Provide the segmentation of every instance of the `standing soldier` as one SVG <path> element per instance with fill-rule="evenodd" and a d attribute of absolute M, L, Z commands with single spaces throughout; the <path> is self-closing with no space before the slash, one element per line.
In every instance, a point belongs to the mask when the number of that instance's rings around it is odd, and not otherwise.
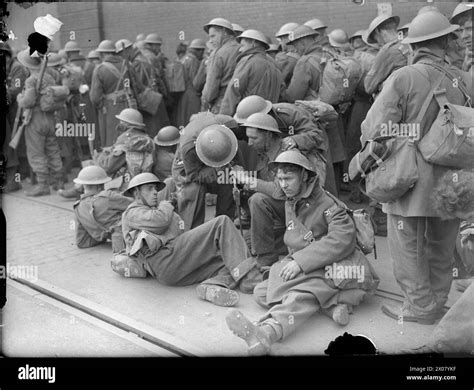
<path fill-rule="evenodd" d="M 212 46 L 215 47 L 215 51 L 211 57 L 206 69 L 206 81 L 202 93 L 202 99 L 204 107 L 208 105 L 212 113 L 218 114 L 220 109 L 227 87 L 230 82 L 235 69 L 240 46 L 235 39 L 232 24 L 225 19 L 217 18 L 212 20 L 204 26 L 204 30 L 209 34 L 209 40 Z"/>
<path fill-rule="evenodd" d="M 232 23 L 233 30 L 235 37 L 239 36 L 239 35 L 245 31 L 245 30 L 241 25 L 234 23 Z"/>
<path fill-rule="evenodd" d="M 169 125 L 170 121 L 166 105 L 170 99 L 170 95 L 165 80 L 165 66 L 161 50 L 162 40 L 157 33 L 148 34 L 143 42 L 143 49 L 141 49 L 141 53 L 149 64 L 152 65 L 153 73 L 149 75 L 151 83 L 150 87 L 163 96 L 163 100 L 159 104 L 157 113 L 153 116 L 149 115 L 145 115 L 145 119 L 150 131 Z M 136 57 L 137 61 L 141 61 L 141 58 Z"/>
<path fill-rule="evenodd" d="M 304 23 L 305 26 L 308 26 L 318 33 L 317 41 L 320 46 L 324 48 L 329 48 L 330 45 L 328 37 L 326 34 L 327 25 L 323 23 L 320 19 L 314 18 Z"/>
<path fill-rule="evenodd" d="M 459 227 L 459 219 L 442 220 L 430 200 L 431 194 L 440 183 L 441 178 L 448 172 L 449 167 L 428 163 L 415 147 L 418 179 L 412 188 L 393 202 L 383 204 L 383 209 L 388 215 L 388 241 L 390 254 L 393 261 L 394 275 L 405 296 L 404 304 L 400 307 L 384 305 L 381 310 L 393 319 L 432 325 L 441 314 L 448 297 L 453 276 L 452 267 L 452 259 Z M 465 105 L 469 98 L 473 100 L 472 81 L 472 76 L 445 62 L 445 56 L 449 40 L 448 36 L 460 26 L 451 25 L 445 16 L 435 11 L 429 11 L 414 17 L 404 42 L 411 44 L 414 51 L 413 64 L 403 67 L 396 71 L 388 78 L 362 124 L 362 142 L 380 135 L 381 125 L 389 123 L 400 125 L 414 124 L 420 128 L 420 140 L 428 132 L 439 111 L 439 106 L 433 94 L 434 82 L 440 82 L 439 88 L 445 91 L 447 100 L 452 104 Z M 427 98 L 429 103 L 425 115 L 416 123 L 417 119 Z M 459 85 L 464 84 L 464 88 L 470 96 L 465 96 Z M 453 82 L 453 77 L 457 77 L 457 83 Z M 448 75 L 440 67 L 448 71 Z"/>
<path fill-rule="evenodd" d="M 298 53 L 294 52 L 294 48 L 292 46 L 288 46 L 289 39 L 289 35 L 295 28 L 299 26 L 297 23 L 290 22 L 283 25 L 278 31 L 275 35 L 281 46 L 282 47 L 282 51 L 276 54 L 275 59 L 282 73 L 283 78 L 286 85 L 288 86 L 290 82 L 293 75 L 293 72 L 297 62 L 300 57 Z"/>
<path fill-rule="evenodd" d="M 184 66 L 185 86 L 185 90 L 178 102 L 176 124 L 179 127 L 187 125 L 191 116 L 192 115 L 200 111 L 201 104 L 200 95 L 196 90 L 194 86 L 193 81 L 199 69 L 206 47 L 204 40 L 200 39 L 194 39 L 189 46 L 186 55 L 181 60 Z"/>
<path fill-rule="evenodd" d="M 26 196 L 40 196 L 50 194 L 50 189 L 48 183 L 50 177 L 56 185 L 60 186 L 63 179 L 63 169 L 58 142 L 55 133 L 55 120 L 53 111 L 43 111 L 39 103 L 41 94 L 47 87 L 56 85 L 53 78 L 49 74 L 45 73 L 38 93 L 36 89 L 40 76 L 41 60 L 36 57 L 31 57 L 27 49 L 22 51 L 18 55 L 19 62 L 30 70 L 30 75 L 25 82 L 25 90 L 17 96 L 18 105 L 22 108 L 31 110 L 31 119 L 24 129 L 28 160 L 33 170 L 37 177 L 38 182 L 31 191 L 26 192 Z"/>
<path fill-rule="evenodd" d="M 362 36 L 364 32 L 364 30 L 359 30 L 349 37 L 349 41 L 355 51 L 357 50 L 361 51 L 362 50 L 367 46 L 365 42 L 363 41 Z"/>
<path fill-rule="evenodd" d="M 240 54 L 237 58 L 237 64 L 234 72 L 225 92 L 220 111 L 221 114 L 228 115 L 233 115 L 238 104 L 243 98 L 252 95 L 257 95 L 274 103 L 278 102 L 280 96 L 284 89 L 284 85 L 282 76 L 275 62 L 266 55 L 265 51 L 269 46 L 265 37 L 260 31 L 254 30 L 246 30 L 236 39 L 241 45 Z"/>
<path fill-rule="evenodd" d="M 106 40 L 101 42 L 96 50 L 100 55 L 102 62 L 93 71 L 90 95 L 91 101 L 98 110 L 100 127 L 99 127 L 101 147 L 105 147 L 113 145 L 117 137 L 116 128 L 119 120 L 115 117 L 124 109 L 134 105 L 130 101 L 131 93 L 131 80 L 125 67 L 122 58 L 116 54 L 116 49 L 114 44 L 111 40 Z"/>
<path fill-rule="evenodd" d="M 408 23 L 402 26 L 397 29 L 398 33 L 401 34 L 401 37 L 405 38 L 408 32 L 408 31 L 410 24 L 411 23 Z"/>
<path fill-rule="evenodd" d="M 459 34 L 461 37 L 462 43 L 465 49 L 465 56 L 464 61 L 462 65 L 462 70 L 467 71 L 471 71 L 473 64 L 472 32 L 473 7 L 465 3 L 459 3 L 454 10 L 450 20 L 452 23 L 460 25 L 460 29 Z"/>

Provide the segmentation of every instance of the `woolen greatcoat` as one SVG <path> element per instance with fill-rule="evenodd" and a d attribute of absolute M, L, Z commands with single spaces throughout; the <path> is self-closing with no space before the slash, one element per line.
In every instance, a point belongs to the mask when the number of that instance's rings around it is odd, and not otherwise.
<path fill-rule="evenodd" d="M 300 57 L 299 53 L 291 52 L 278 52 L 275 57 L 275 60 L 281 72 L 286 86 L 290 84 L 291 79 L 293 75 L 293 72 L 297 62 Z"/>
<path fill-rule="evenodd" d="M 206 71 L 206 81 L 202 93 L 202 99 L 204 104 L 209 104 L 211 113 L 219 113 L 220 108 L 227 86 L 231 80 L 236 66 L 240 46 L 234 38 L 230 38 L 225 40 L 221 47 L 215 50 L 209 60 Z"/>
<path fill-rule="evenodd" d="M 293 199 L 287 199 L 281 189 L 274 194 L 274 198 L 285 199 L 286 231 L 284 237 L 284 241 L 288 248 L 290 257 L 276 263 L 271 268 L 267 286 L 267 304 L 271 305 L 282 301 L 290 290 L 312 293 L 324 309 L 341 301 L 355 305 L 359 303 L 367 293 L 374 292 L 378 284 L 378 278 L 372 267 L 363 254 L 356 246 L 356 232 L 354 224 L 346 210 L 335 202 L 320 186 L 317 177 L 313 177 L 306 183 L 298 196 Z M 327 273 L 326 265 L 332 267 L 334 263 L 343 266 L 359 266 L 364 268 L 364 281 L 359 281 L 355 279 L 337 279 L 337 275 Z M 285 281 L 278 275 L 281 269 L 292 257 L 303 271 L 293 279 Z M 343 298 L 338 294 L 341 290 L 346 290 Z M 320 279 L 324 280 L 326 284 L 320 284 Z"/>
<path fill-rule="evenodd" d="M 413 64 L 402 68 L 396 71 L 388 78 L 381 91 L 368 113 L 366 118 L 361 127 L 362 136 L 361 140 L 362 144 L 380 134 L 381 125 L 390 123 L 414 123 L 423 103 L 427 96 L 432 85 L 443 73 L 432 67 L 420 63 L 434 63 L 445 67 L 450 73 L 463 79 L 473 100 L 472 77 L 468 72 L 464 72 L 453 66 L 449 66 L 445 60 L 426 48 L 422 48 L 415 53 Z M 386 213 L 398 215 L 405 217 L 438 217 L 430 200 L 430 195 L 438 184 L 440 179 L 450 168 L 431 164 L 425 161 L 417 149 L 416 156 L 416 161 L 418 172 L 418 182 L 400 198 L 391 203 L 383 204 L 383 209 Z M 457 87 L 453 87 L 453 81 L 445 75 L 439 88 L 446 89 L 447 100 L 453 104 L 464 105 L 467 100 Z M 420 124 L 420 137 L 424 136 L 439 113 L 439 107 L 434 96 Z"/>
<path fill-rule="evenodd" d="M 238 103 L 244 98 L 251 95 L 257 95 L 274 103 L 278 102 L 279 98 L 285 87 L 283 81 L 282 75 L 275 62 L 272 58 L 268 56 L 262 47 L 256 47 L 245 51 L 238 56 L 236 68 L 230 81 L 227 86 L 220 110 L 220 114 L 230 115 L 234 115 Z"/>

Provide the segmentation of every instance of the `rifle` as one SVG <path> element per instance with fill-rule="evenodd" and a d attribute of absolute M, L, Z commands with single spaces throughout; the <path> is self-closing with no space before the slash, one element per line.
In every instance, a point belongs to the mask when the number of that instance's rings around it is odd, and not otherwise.
<path fill-rule="evenodd" d="M 24 109 L 18 107 L 15 119 L 14 127 L 12 133 L 11 140 L 9 146 L 13 149 L 17 148 L 21 137 L 23 133 L 25 126 L 28 125 L 31 120 L 32 112 L 32 108 Z M 39 80 L 37 80 L 36 88 L 36 92 L 37 100 L 40 91 L 48 60 L 48 56 L 46 53 L 43 58 L 43 62 L 41 67 Z M 22 112 L 22 122 L 20 126 L 21 127 L 17 127 L 19 122 L 20 112 Z"/>
<path fill-rule="evenodd" d="M 127 98 L 129 107 L 137 109 L 137 101 L 138 103 L 137 96 L 137 92 L 135 89 L 135 80 L 132 80 L 133 76 L 132 70 L 130 68 L 130 63 L 127 58 L 124 58 L 124 62 L 128 72 L 130 79 L 129 81 L 130 85 L 131 97 L 128 93 L 126 94 Z M 122 41 L 122 50 L 125 51 L 125 45 Z"/>

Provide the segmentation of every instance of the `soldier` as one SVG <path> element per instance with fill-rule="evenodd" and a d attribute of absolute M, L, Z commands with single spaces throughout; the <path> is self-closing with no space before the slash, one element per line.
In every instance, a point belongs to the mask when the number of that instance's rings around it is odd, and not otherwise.
<path fill-rule="evenodd" d="M 167 178 L 172 176 L 172 166 L 177 146 L 180 140 L 180 134 L 178 128 L 171 126 L 166 126 L 158 131 L 157 135 L 153 139 L 155 144 L 154 163 L 152 171 L 162 182 Z"/>
<path fill-rule="evenodd" d="M 367 46 L 365 42 L 363 41 L 362 36 L 364 32 L 364 30 L 359 30 L 349 37 L 349 41 L 354 51 L 361 50 Z"/>
<path fill-rule="evenodd" d="M 26 192 L 26 196 L 41 196 L 50 194 L 50 189 L 48 184 L 49 178 L 58 187 L 62 186 L 63 176 L 63 168 L 61 160 L 59 148 L 55 134 L 55 126 L 54 113 L 41 110 L 39 102 L 41 93 L 49 86 L 55 86 L 54 79 L 45 72 L 38 94 L 36 90 L 36 85 L 40 76 L 41 60 L 36 57 L 30 57 L 27 49 L 22 51 L 18 55 L 18 59 L 21 64 L 29 69 L 30 75 L 25 82 L 25 90 L 17 96 L 18 106 L 24 109 L 31 109 L 31 119 L 24 129 L 28 160 L 33 170 L 37 177 L 38 183 L 31 190 Z"/>
<path fill-rule="evenodd" d="M 176 123 L 178 127 L 187 125 L 191 116 L 192 115 L 200 111 L 201 104 L 200 95 L 194 86 L 193 81 L 199 69 L 206 47 L 204 40 L 200 39 L 194 39 L 189 46 L 186 55 L 181 60 L 184 66 L 185 86 L 186 89 L 179 99 L 177 109 L 177 119 Z"/>
<path fill-rule="evenodd" d="M 112 146 L 117 137 L 116 128 L 118 124 L 116 117 L 122 110 L 134 105 L 130 100 L 131 93 L 130 88 L 130 77 L 124 65 L 122 58 L 116 54 L 116 49 L 114 44 L 111 40 L 106 40 L 101 42 L 96 50 L 99 54 L 102 62 L 94 69 L 92 77 L 92 83 L 90 91 L 90 99 L 99 112 L 99 120 L 100 142 L 102 147 Z M 129 81 L 124 83 L 124 79 Z"/>
<path fill-rule="evenodd" d="M 95 246 L 107 241 L 109 238 L 112 242 L 112 250 L 114 254 L 122 253 L 125 249 L 125 244 L 123 238 L 121 222 L 122 214 L 133 200 L 122 195 L 116 190 L 104 190 L 104 184 L 111 180 L 103 169 L 97 166 L 89 166 L 82 169 L 74 180 L 75 184 L 83 186 L 84 192 L 79 201 L 74 204 L 74 210 L 76 218 L 76 245 L 80 248 L 87 248 Z"/>
<path fill-rule="evenodd" d="M 133 77 L 132 82 L 134 86 L 133 90 L 137 93 L 142 92 L 147 86 L 151 88 L 156 92 L 159 92 L 158 84 L 157 80 L 158 76 L 155 69 L 138 49 L 134 47 L 132 43 L 126 39 L 120 39 L 115 44 L 117 53 L 122 56 L 123 60 L 128 62 Z M 163 100 L 159 103 L 157 111 L 154 115 L 138 108 L 142 115 L 147 130 L 150 137 L 154 137 L 158 129 L 169 124 L 168 115 L 167 115 L 165 106 Z"/>
<path fill-rule="evenodd" d="M 87 58 L 87 62 L 84 71 L 84 75 L 85 83 L 89 86 L 91 86 L 92 80 L 92 75 L 94 70 L 96 66 L 100 64 L 101 60 L 100 59 L 100 55 L 94 50 L 93 50 L 88 53 Z"/>
<path fill-rule="evenodd" d="M 370 264 L 356 245 L 356 231 L 352 220 L 347 211 L 321 188 L 317 173 L 306 158 L 295 149 L 281 153 L 270 166 L 270 169 L 277 169 L 276 176 L 281 187 L 273 196 L 284 203 L 286 228 L 284 239 L 290 254 L 270 268 L 269 278 L 256 286 L 254 290 L 254 300 L 268 310 L 256 323 L 251 322 L 244 314 L 234 308 L 226 316 L 226 322 L 230 330 L 248 344 L 249 355 L 261 355 L 268 354 L 273 343 L 285 339 L 313 315 L 322 309 L 328 311 L 334 321 L 341 325 L 346 325 L 349 321 L 349 313 L 352 307 L 358 305 L 366 295 L 373 294 L 378 284 L 378 279 Z M 338 277 L 334 270 L 338 267 L 348 267 L 361 270 L 359 276 L 346 274 L 345 278 Z"/>
<path fill-rule="evenodd" d="M 375 58 L 372 67 L 365 77 L 365 90 L 370 94 L 376 94 L 388 76 L 396 70 L 408 64 L 409 48 L 398 39 L 397 27 L 399 24 L 400 19 L 398 16 L 380 15 L 373 19 L 365 33 L 365 41 L 371 44 L 377 43 L 382 46 Z"/>
<path fill-rule="evenodd" d="M 239 36 L 239 35 L 245 31 L 245 30 L 242 26 L 238 25 L 240 24 L 232 23 L 232 27 L 235 37 Z"/>
<path fill-rule="evenodd" d="M 234 306 L 239 301 L 239 295 L 234 289 L 238 287 L 243 293 L 251 293 L 256 284 L 255 277 L 258 273 L 244 241 L 228 216 L 219 216 L 194 229 L 185 232 L 183 222 L 169 201 L 160 200 L 158 192 L 165 186 L 157 177 L 149 173 L 144 173 L 133 178 L 124 194 L 133 197 L 134 201 L 123 214 L 122 221 L 123 232 L 128 256 L 137 262 L 160 283 L 173 286 L 183 286 L 199 283 L 196 290 L 199 298 L 220 306 Z"/>
<path fill-rule="evenodd" d="M 473 7 L 465 3 L 459 3 L 454 10 L 450 20 L 451 23 L 460 25 L 459 35 L 461 36 L 462 44 L 465 49 L 465 56 L 464 61 L 462 65 L 462 70 L 467 71 L 472 71 L 473 60 L 472 39 L 472 27 L 473 11 Z"/>
<path fill-rule="evenodd" d="M 318 33 L 318 35 L 316 39 L 319 45 L 324 48 L 329 48 L 330 45 L 328 37 L 326 33 L 327 26 L 319 19 L 315 18 L 304 23 L 304 25 L 309 27 L 311 28 Z"/>
<path fill-rule="evenodd" d="M 212 20 L 204 26 L 205 32 L 209 34 L 209 40 L 211 44 L 215 49 L 214 54 L 210 57 L 206 72 L 206 81 L 202 93 L 202 97 L 203 107 L 208 106 L 212 113 L 219 113 L 223 98 L 227 88 L 235 69 L 240 46 L 235 39 L 232 24 L 226 20 L 221 18 L 217 18 Z"/>
<path fill-rule="evenodd" d="M 290 23 L 283 24 L 275 35 L 281 46 L 283 50 L 274 57 L 282 73 L 283 79 L 287 87 L 291 80 L 295 66 L 300 56 L 299 54 L 295 52 L 293 47 L 288 45 L 289 39 L 289 35 L 295 28 L 299 26 L 297 23 L 290 22 Z"/>
<path fill-rule="evenodd" d="M 408 31 L 410 24 L 411 23 L 408 23 L 402 26 L 397 29 L 398 32 L 402 38 L 405 38 L 408 32 Z"/>
<path fill-rule="evenodd" d="M 345 31 L 341 29 L 335 29 L 329 33 L 328 38 L 330 45 L 331 49 L 338 55 L 345 56 L 352 56 L 354 51 L 349 41 L 349 37 Z"/>
<path fill-rule="evenodd" d="M 76 41 L 69 41 L 65 44 L 64 49 L 63 49 L 67 56 L 67 62 L 71 62 L 71 59 L 74 58 L 79 55 L 81 50 L 79 46 Z"/>
<path fill-rule="evenodd" d="M 447 300 L 452 280 L 452 258 L 459 226 L 459 220 L 441 220 L 429 198 L 444 173 L 448 172 L 448 167 L 431 164 L 424 160 L 419 151 L 415 149 L 418 179 L 414 186 L 398 199 L 383 205 L 383 209 L 388 215 L 388 239 L 389 249 L 393 262 L 395 277 L 405 296 L 403 307 L 394 307 L 387 304 L 382 307 L 382 311 L 392 318 L 424 324 L 433 324 L 442 313 L 442 309 Z M 411 44 L 414 51 L 413 64 L 399 69 L 388 78 L 362 124 L 362 142 L 380 135 L 380 125 L 388 123 L 400 124 L 415 123 L 425 101 L 432 92 L 433 83 L 440 81 L 439 89 L 445 89 L 448 101 L 453 104 L 465 105 L 467 98 L 457 84 L 472 85 L 472 76 L 446 63 L 444 59 L 448 45 L 448 35 L 458 29 L 458 25 L 451 25 L 445 16 L 435 11 L 429 11 L 415 17 L 411 23 L 405 43 Z M 421 138 L 425 135 L 438 113 L 438 105 L 433 96 L 426 112 L 419 124 Z M 439 70 L 438 66 L 445 68 L 450 76 Z M 458 84 L 454 83 L 452 77 L 459 77 Z M 472 87 L 469 92 L 472 98 Z"/>
<path fill-rule="evenodd" d="M 276 56 L 280 51 L 280 46 L 277 44 L 275 44 L 271 43 L 266 51 L 267 55 L 268 55 L 273 59 L 275 60 Z"/>
<path fill-rule="evenodd" d="M 195 115 L 183 130 L 173 164 L 172 170 L 173 178 L 178 189 L 178 209 L 187 229 L 191 229 L 204 223 L 205 215 L 205 196 L 207 192 L 217 194 L 216 216 L 225 215 L 234 219 L 235 211 L 235 205 L 232 194 L 232 185 L 228 183 L 218 183 L 218 176 L 216 168 L 228 164 L 236 154 L 237 148 L 237 141 L 234 134 L 229 129 L 237 128 L 237 124 L 231 117 L 223 115 L 216 115 L 206 112 Z M 213 125 L 222 125 L 210 131 L 209 135 L 215 134 L 219 139 L 211 144 L 204 146 L 209 148 L 210 157 L 204 161 L 200 157 L 207 153 L 205 151 L 198 155 L 196 143 L 201 133 Z"/>
<path fill-rule="evenodd" d="M 52 76 L 55 81 L 56 85 L 61 85 L 62 81 L 62 77 L 60 72 L 61 68 L 65 63 L 64 59 L 58 54 L 56 53 L 50 53 L 48 60 L 46 72 Z"/>
<path fill-rule="evenodd" d="M 237 60 L 237 65 L 230 81 L 227 86 L 220 110 L 220 113 L 226 115 L 234 115 L 237 104 L 244 98 L 251 95 L 257 95 L 274 103 L 278 102 L 280 96 L 284 89 L 284 85 L 282 76 L 275 62 L 266 55 L 265 51 L 269 46 L 265 37 L 262 33 L 256 30 L 245 30 L 236 40 L 241 44 L 240 54 Z"/>
<path fill-rule="evenodd" d="M 117 128 L 118 138 L 112 147 L 104 149 L 102 153 L 96 153 L 94 159 L 98 165 L 104 169 L 106 173 L 114 178 L 122 178 L 122 183 L 119 179 L 117 185 L 124 189 L 131 178 L 142 172 L 151 172 L 153 165 L 154 146 L 153 141 L 147 133 L 143 118 L 139 111 L 129 108 L 123 110 L 120 114 L 116 116 L 120 122 Z"/>

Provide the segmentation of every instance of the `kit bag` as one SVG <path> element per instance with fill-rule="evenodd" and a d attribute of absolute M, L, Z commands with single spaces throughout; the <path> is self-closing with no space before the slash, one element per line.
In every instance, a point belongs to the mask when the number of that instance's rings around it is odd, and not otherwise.
<path fill-rule="evenodd" d="M 49 86 L 41 93 L 40 102 L 40 109 L 45 112 L 52 112 L 60 110 L 64 107 L 68 98 L 70 92 L 67 86 Z"/>
<path fill-rule="evenodd" d="M 137 101 L 138 109 L 147 113 L 154 115 L 157 113 L 159 105 L 160 105 L 163 99 L 163 95 L 155 90 L 149 86 L 153 85 L 152 81 L 146 70 L 144 72 L 148 82 L 148 86 L 146 86 L 144 90 L 137 95 Z"/>
<path fill-rule="evenodd" d="M 467 100 L 467 106 L 463 106 L 450 103 L 447 99 L 445 89 L 437 89 L 434 93 L 435 98 L 440 108 L 438 115 L 427 133 L 418 144 L 418 149 L 425 160 L 430 163 L 443 166 L 462 169 L 470 169 L 474 168 L 474 108 L 471 107 L 470 97 L 462 80 L 459 80 L 458 86 L 460 91 L 464 94 Z M 447 70 L 435 64 L 429 64 L 447 75 L 452 80 L 456 79 Z"/>
<path fill-rule="evenodd" d="M 179 61 L 175 60 L 167 63 L 165 69 L 165 78 L 166 82 L 169 92 L 173 93 L 177 93 L 184 92 L 186 88 L 185 87 L 184 65 Z"/>

